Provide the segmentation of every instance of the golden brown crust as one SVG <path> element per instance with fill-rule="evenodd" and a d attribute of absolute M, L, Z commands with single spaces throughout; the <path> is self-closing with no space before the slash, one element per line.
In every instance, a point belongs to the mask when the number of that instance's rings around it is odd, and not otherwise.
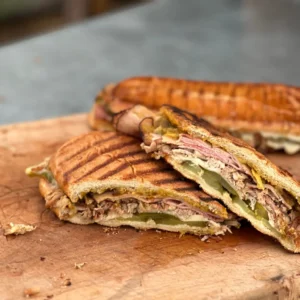
<path fill-rule="evenodd" d="M 198 116 L 208 118 L 213 124 L 230 129 L 257 131 L 266 131 L 297 135 L 300 134 L 300 88 L 281 84 L 259 83 L 237 83 L 196 81 L 179 79 L 155 77 L 138 77 L 126 79 L 114 86 L 112 85 L 105 89 L 101 94 L 106 103 L 110 103 L 112 112 L 118 112 L 135 104 L 142 104 L 150 108 L 158 108 L 165 104 L 172 105 L 184 110 L 190 111 Z M 119 108 L 122 102 L 122 109 Z"/>

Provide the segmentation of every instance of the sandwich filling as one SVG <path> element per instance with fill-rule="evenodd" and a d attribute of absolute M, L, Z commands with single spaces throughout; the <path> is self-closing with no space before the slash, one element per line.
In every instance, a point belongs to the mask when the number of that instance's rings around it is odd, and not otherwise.
<path fill-rule="evenodd" d="M 209 211 L 204 211 L 195 205 L 190 204 L 178 197 L 162 195 L 158 193 L 146 191 L 144 194 L 134 189 L 114 188 L 90 192 L 80 196 L 79 201 L 72 201 L 60 188 L 47 165 L 44 163 L 27 169 L 27 174 L 31 176 L 40 176 L 47 186 L 47 192 L 45 198 L 47 207 L 53 210 L 61 220 L 67 220 L 74 223 L 83 224 L 97 223 L 108 226 L 114 226 L 127 225 L 142 229 L 155 228 L 165 230 L 186 233 L 192 233 L 197 235 L 210 234 L 218 235 L 230 230 L 231 226 L 240 227 L 233 214 L 230 214 L 228 218 L 224 218 Z"/>
<path fill-rule="evenodd" d="M 243 140 L 256 149 L 263 152 L 267 151 L 271 149 L 275 151 L 284 150 L 288 154 L 292 155 L 300 151 L 300 136 L 292 135 L 283 135 L 279 133 L 271 132 L 266 132 L 262 131 L 258 132 L 247 131 L 238 130 L 234 128 L 230 128 L 229 131 L 232 135 L 237 137 Z M 125 101 L 121 101 L 118 99 L 114 99 L 108 103 L 104 101 L 102 97 L 99 97 L 96 102 L 94 108 L 94 116 L 96 120 L 105 120 L 111 122 L 113 115 L 131 107 L 135 105 Z M 218 122 L 210 120 L 210 118 L 203 117 L 210 122 L 218 126 Z M 104 126 L 101 124 L 102 128 Z"/>
<path fill-rule="evenodd" d="M 297 239 L 300 235 L 300 207 L 295 198 L 286 191 L 277 189 L 261 177 L 256 171 L 240 161 L 234 156 L 220 148 L 214 147 L 208 142 L 200 140 L 182 132 L 173 126 L 166 118 L 162 116 L 153 123 L 153 120 L 148 118 L 143 120 L 139 126 L 144 135 L 144 142 L 142 146 L 147 153 L 154 153 L 155 158 L 165 157 L 176 169 L 187 177 L 198 182 L 204 190 L 211 195 L 223 200 L 227 203 L 230 202 L 241 209 L 247 214 L 262 222 L 274 235 L 279 237 L 286 235 Z"/>

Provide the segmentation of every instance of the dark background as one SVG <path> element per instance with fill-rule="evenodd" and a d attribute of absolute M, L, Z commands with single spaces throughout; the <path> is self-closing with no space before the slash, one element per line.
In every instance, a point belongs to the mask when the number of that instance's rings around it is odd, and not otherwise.
<path fill-rule="evenodd" d="M 143 0 L 0 0 L 0 46 L 6 44 L 34 35 L 44 33 L 61 27 L 71 23 L 78 22 L 91 17 L 102 15 L 106 13 L 130 7 L 145 1 Z"/>

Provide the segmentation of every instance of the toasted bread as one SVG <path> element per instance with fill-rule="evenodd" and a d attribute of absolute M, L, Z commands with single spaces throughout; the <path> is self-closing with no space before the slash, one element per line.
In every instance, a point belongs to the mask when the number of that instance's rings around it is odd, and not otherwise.
<path fill-rule="evenodd" d="M 300 88 L 283 84 L 261 83 L 243 83 L 196 81 L 170 78 L 154 77 L 137 77 L 124 80 L 114 85 L 107 87 L 97 96 L 96 103 L 92 110 L 91 115 L 97 120 L 96 107 L 100 108 L 105 103 L 109 117 L 136 104 L 141 104 L 155 110 L 166 104 L 171 105 L 190 112 L 209 121 L 214 125 L 225 129 L 244 139 L 253 146 L 263 151 L 273 149 L 278 150 L 283 149 L 290 154 L 300 151 Z M 92 128 L 100 128 L 92 117 L 89 122 Z"/>

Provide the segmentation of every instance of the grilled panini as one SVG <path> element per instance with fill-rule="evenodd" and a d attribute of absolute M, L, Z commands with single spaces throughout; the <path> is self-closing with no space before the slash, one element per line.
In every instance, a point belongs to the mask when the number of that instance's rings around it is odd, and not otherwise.
<path fill-rule="evenodd" d="M 153 228 L 184 233 L 191 233 L 197 235 L 215 235 L 224 234 L 232 225 L 239 226 L 232 213 L 228 213 L 225 207 L 216 200 L 199 189 L 194 182 L 186 180 L 163 161 L 155 161 L 141 149 L 139 141 L 132 137 L 119 134 L 115 132 L 92 132 L 71 140 L 62 146 L 51 158 L 36 166 L 31 167 L 26 170 L 27 175 L 40 177 L 40 191 L 46 202 L 46 206 L 53 210 L 60 219 L 79 224 L 85 224 L 96 223 L 112 227 L 126 225 L 142 229 L 149 229 Z"/>
<path fill-rule="evenodd" d="M 215 82 L 196 81 L 154 77 L 138 77 L 125 80 L 115 85 L 109 85 L 100 92 L 89 116 L 90 126 L 96 129 L 111 128 L 106 121 L 110 121 L 112 115 L 137 104 L 142 104 L 153 109 L 158 109 L 165 103 L 188 111 L 207 120 L 213 124 L 225 129 L 261 151 L 282 149 L 289 154 L 294 154 L 300 150 L 300 88 L 281 84 L 251 83 L 237 83 Z"/>
<path fill-rule="evenodd" d="M 137 135 L 142 132 L 143 142 L 142 146 L 147 153 L 151 153 L 157 159 L 162 157 L 184 176 L 198 183 L 205 192 L 212 196 L 222 200 L 228 207 L 232 211 L 241 217 L 248 219 L 256 229 L 279 240 L 285 248 L 295 252 L 300 252 L 300 184 L 288 174 L 277 167 L 261 154 L 244 142 L 217 129 L 204 120 L 199 119 L 195 116 L 171 106 L 163 106 L 153 118 L 153 111 L 147 111 L 146 107 L 136 106 L 115 116 L 115 125 L 118 130 L 128 134 Z"/>

